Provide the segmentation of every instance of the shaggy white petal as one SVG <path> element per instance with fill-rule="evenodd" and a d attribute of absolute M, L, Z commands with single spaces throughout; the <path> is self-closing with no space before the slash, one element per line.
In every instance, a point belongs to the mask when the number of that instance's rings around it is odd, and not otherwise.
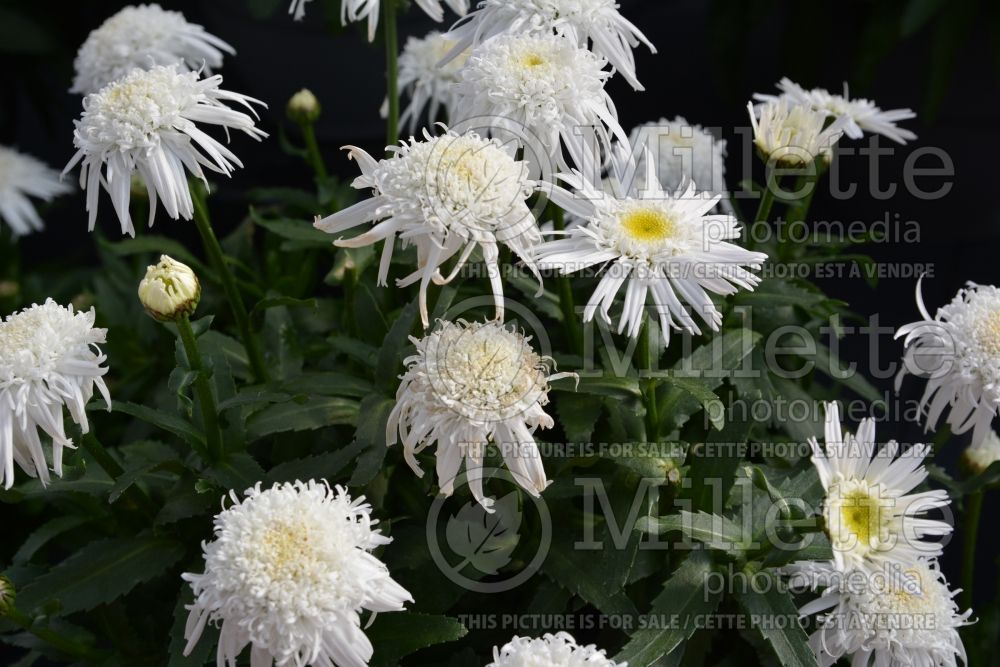
<path fill-rule="evenodd" d="M 60 181 L 59 173 L 34 157 L 0 145 L 0 221 L 9 225 L 15 237 L 43 230 L 43 222 L 29 197 L 50 201 L 57 196 L 66 193 L 72 189 L 69 185 Z"/>
<path fill-rule="evenodd" d="M 699 125 L 691 125 L 684 117 L 678 116 L 672 120 L 663 119 L 637 126 L 632 131 L 629 138 L 632 145 L 643 150 L 643 159 L 647 149 L 655 164 L 660 185 L 668 192 L 674 192 L 690 181 L 695 182 L 697 194 L 723 195 L 727 192 L 725 173 L 726 141 L 716 137 L 708 130 Z M 640 159 L 639 172 L 644 169 Z"/>
<path fill-rule="evenodd" d="M 350 22 L 367 21 L 368 40 L 373 42 L 377 29 L 380 12 L 380 0 L 341 0 L 341 18 L 343 26 Z M 437 22 L 442 22 L 444 18 L 444 11 L 441 0 L 415 0 L 416 4 L 430 17 Z M 288 12 L 296 20 L 301 20 L 305 17 L 306 4 L 313 0 L 292 0 Z M 443 0 L 457 15 L 464 16 L 468 10 L 468 0 Z"/>
<path fill-rule="evenodd" d="M 809 441 L 813 451 L 812 459 L 826 492 L 823 504 L 825 525 L 832 544 L 835 562 L 842 568 L 877 568 L 886 563 L 908 565 L 923 557 L 937 557 L 943 549 L 936 541 L 924 541 L 925 537 L 938 538 L 952 532 L 953 527 L 945 521 L 925 518 L 926 514 L 951 503 L 944 490 L 913 492 L 928 476 L 922 462 L 931 450 L 930 445 L 916 444 L 903 451 L 894 440 L 879 449 L 876 444 L 874 420 L 868 419 L 861 422 L 856 435 L 841 432 L 838 404 L 825 404 L 827 429 L 823 447 L 814 438 Z"/>
<path fill-rule="evenodd" d="M 74 141 L 77 152 L 64 169 L 64 174 L 81 162 L 80 184 L 87 192 L 86 208 L 89 213 L 89 227 L 92 231 L 97 219 L 99 187 L 103 187 L 109 194 L 121 224 L 122 233 L 134 236 L 135 232 L 129 209 L 132 174 L 138 173 L 150 196 L 149 226 L 152 226 L 158 198 L 171 218 L 192 219 L 193 205 L 187 179 L 187 173 L 206 182 L 202 166 L 227 176 L 243 165 L 230 150 L 202 130 L 199 125 L 213 125 L 238 130 L 257 140 L 268 135 L 255 126 L 254 117 L 227 107 L 226 102 L 240 104 L 253 112 L 250 103 L 264 104 L 250 97 L 220 89 L 222 77 L 217 75 L 202 79 L 198 73 L 182 71 L 177 64 L 142 70 L 137 69 L 85 98 L 81 118 L 75 122 Z"/>
<path fill-rule="evenodd" d="M 182 13 L 162 9 L 157 3 L 147 5 L 127 6 L 108 19 L 90 34 L 78 51 L 74 64 L 76 72 L 71 92 L 85 94 L 93 93 L 137 68 L 148 69 L 157 65 L 174 65 L 187 70 L 206 69 L 208 73 L 222 66 L 224 53 L 232 54 L 236 53 L 228 43 L 209 33 L 200 25 L 188 23 Z"/>
<path fill-rule="evenodd" d="M 991 430 L 984 440 L 971 444 L 963 453 L 963 462 L 975 475 L 983 472 L 993 464 L 1000 461 L 1000 439 L 995 431 Z"/>
<path fill-rule="evenodd" d="M 870 100 L 861 98 L 853 99 L 849 98 L 846 81 L 843 95 L 832 94 L 822 87 L 807 90 L 785 77 L 777 85 L 781 95 L 755 94 L 754 98 L 759 101 L 768 102 L 786 99 L 795 104 L 805 106 L 835 118 L 847 118 L 843 128 L 846 135 L 853 139 L 860 139 L 865 131 L 882 135 L 901 144 L 916 139 L 916 135 L 910 131 L 896 126 L 897 121 L 915 118 L 917 114 L 909 109 L 883 110 Z"/>
<path fill-rule="evenodd" d="M 614 69 L 622 74 L 635 90 L 644 90 L 637 78 L 633 49 L 643 43 L 652 53 L 656 53 L 655 47 L 634 24 L 620 14 L 616 0 L 482 0 L 476 10 L 452 29 L 451 35 L 459 45 L 455 53 L 470 47 L 474 47 L 497 36 L 523 33 L 554 34 L 567 39 L 583 48 L 588 48 L 611 64 Z"/>
<path fill-rule="evenodd" d="M 472 323 L 442 321 L 436 329 L 420 340 L 411 338 L 417 352 L 404 361 L 407 369 L 397 392 L 397 402 L 389 417 L 386 435 L 388 445 L 402 441 L 406 460 L 415 473 L 423 475 L 415 454 L 436 443 L 438 481 L 442 494 L 451 495 L 455 480 L 465 462 L 475 497 L 489 511 L 494 501 L 484 497 L 476 471 L 481 467 L 485 449 L 491 441 L 500 450 L 515 480 L 531 494 L 538 496 L 548 485 L 533 433 L 538 428 L 551 428 L 555 422 L 542 408 L 548 403 L 548 381 L 572 374 L 550 374 L 551 360 L 535 353 L 530 344 L 530 338 L 497 322 Z"/>
<path fill-rule="evenodd" d="M 499 280 L 498 245 L 506 245 L 534 270 L 529 249 L 542 240 L 527 200 L 540 184 L 529 178 L 529 164 L 514 159 L 497 140 L 487 140 L 472 132 L 460 135 L 450 131 L 435 137 L 425 131 L 423 140 L 412 139 L 393 149 L 393 157 L 377 161 L 361 149 L 350 147 L 350 156 L 358 161 L 363 173 L 354 183 L 355 189 L 374 189 L 374 197 L 315 222 L 316 227 L 333 235 L 372 222 L 378 223 L 359 236 L 334 241 L 340 247 L 358 247 L 379 242 L 385 243 L 377 281 L 385 286 L 395 239 L 416 246 L 418 269 L 396 282 L 400 286 L 420 283 L 419 304 L 423 325 L 429 326 L 427 291 L 430 284 L 445 285 L 455 277 L 476 247 L 480 247 L 490 277 L 499 320 L 503 317 L 503 290 Z M 458 258 L 448 275 L 441 274 L 442 267 L 454 257 Z"/>
<path fill-rule="evenodd" d="M 0 467 L 0 481 L 8 490 L 13 484 L 15 462 L 28 474 L 46 484 L 50 481 L 49 468 L 38 432 L 39 428 L 52 442 L 51 466 L 56 475 L 62 476 L 63 447 L 75 447 L 65 433 L 63 409 L 67 409 L 73 422 L 79 425 L 83 433 L 90 431 L 86 407 L 96 387 L 110 407 L 110 397 L 103 378 L 108 369 L 103 365 L 106 359 L 97 345 L 105 343 L 106 329 L 94 328 L 95 312 L 74 312 L 72 306 L 62 307 L 49 298 L 44 304 L 31 306 L 0 321 Z"/>
<path fill-rule="evenodd" d="M 947 421 L 954 433 L 959 434 L 972 430 L 973 443 L 983 442 L 990 434 L 992 421 L 1000 410 L 1000 288 L 970 283 L 932 317 L 924 306 L 920 280 L 917 285 L 918 309 L 924 319 L 899 327 L 895 338 L 903 338 L 905 349 L 902 369 L 896 379 L 897 391 L 905 375 L 909 373 L 927 380 L 919 408 L 926 414 L 926 429 L 934 429 L 945 409 L 949 409 Z"/>
<path fill-rule="evenodd" d="M 203 544 L 205 567 L 203 574 L 185 573 L 182 578 L 190 583 L 195 595 L 185 632 L 187 655 L 197 644 L 207 622 L 221 624 L 217 662 L 220 667 L 235 665 L 240 654 L 249 643 L 254 667 L 320 665 L 344 667 L 364 667 L 373 656 L 373 647 L 361 628 L 361 612 L 399 611 L 412 596 L 390 577 L 387 567 L 369 552 L 392 541 L 372 528 L 377 523 L 363 497 L 352 499 L 343 487 L 330 488 L 324 481 L 296 482 L 261 490 L 260 484 L 246 491 L 242 499 L 230 491 L 231 505 L 215 517 L 215 539 Z"/>
<path fill-rule="evenodd" d="M 443 111 L 449 122 L 454 114 L 456 93 L 454 88 L 459 79 L 460 71 L 467 61 L 468 52 L 464 52 L 444 65 L 440 63 L 455 45 L 454 41 L 436 30 L 421 38 L 409 37 L 399 57 L 398 89 L 409 99 L 399 119 L 400 128 L 406 127 L 412 135 L 420 124 L 431 126 Z"/>
<path fill-rule="evenodd" d="M 803 104 L 799 104 L 786 98 L 782 98 L 769 101 L 756 107 L 749 101 L 747 106 L 754 135 L 754 143 L 764 157 L 786 166 L 800 166 L 811 163 L 821 157 L 828 164 L 832 159 L 832 149 L 842 135 L 849 120 L 846 116 L 837 117 L 832 123 L 828 123 L 828 114 Z"/>
<path fill-rule="evenodd" d="M 627 663 L 617 663 L 607 658 L 604 650 L 599 650 L 593 645 L 579 645 L 571 635 L 565 632 L 561 632 L 554 634 L 546 634 L 540 638 L 514 637 L 501 648 L 494 648 L 494 661 L 486 667 L 627 667 Z"/>

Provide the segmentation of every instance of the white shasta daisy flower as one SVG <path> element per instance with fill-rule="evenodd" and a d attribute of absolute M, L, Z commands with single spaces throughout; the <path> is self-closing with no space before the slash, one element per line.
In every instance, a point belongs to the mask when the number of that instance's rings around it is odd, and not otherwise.
<path fill-rule="evenodd" d="M 966 653 L 957 629 L 969 623 L 970 610 L 961 614 L 953 599 L 958 591 L 951 591 L 935 560 L 920 559 L 908 565 L 877 573 L 855 569 L 843 571 L 835 563 L 800 561 L 784 570 L 792 575 L 790 585 L 823 589 L 821 596 L 798 610 L 803 617 L 817 614 L 817 628 L 808 641 L 821 667 L 829 667 L 845 656 L 850 656 L 852 667 L 891 667 L 897 665 L 917 667 L 956 667 L 959 661 L 966 663 Z"/>
<path fill-rule="evenodd" d="M 842 568 L 874 568 L 885 563 L 908 565 L 921 557 L 935 557 L 942 552 L 942 544 L 922 541 L 927 536 L 937 537 L 949 534 L 954 527 L 944 521 L 926 518 L 926 513 L 951 503 L 947 494 L 943 489 L 912 493 L 929 475 L 922 462 L 932 449 L 928 444 L 915 444 L 903 452 L 895 439 L 876 450 L 874 419 L 861 421 L 856 436 L 842 431 L 837 403 L 826 403 L 825 442 L 822 448 L 814 437 L 809 440 L 813 452 L 812 459 L 826 493 L 823 503 L 823 515 L 827 532 L 830 537 L 835 561 Z"/>
<path fill-rule="evenodd" d="M 764 103 L 756 107 L 748 101 L 748 110 L 753 131 L 755 144 L 763 156 L 783 165 L 796 167 L 809 164 L 821 156 L 827 165 L 832 159 L 832 149 L 843 133 L 848 117 L 840 116 L 830 124 L 826 113 L 783 98 Z"/>
<path fill-rule="evenodd" d="M 86 409 L 96 387 L 110 407 L 110 397 L 103 378 L 108 369 L 103 365 L 106 359 L 97 345 L 105 343 L 106 329 L 94 328 L 95 312 L 74 312 L 72 306 L 62 307 L 49 298 L 44 304 L 31 306 L 0 321 L 0 481 L 7 489 L 13 485 L 15 462 L 28 474 L 46 484 L 50 481 L 49 470 L 38 429 L 52 440 L 52 469 L 58 477 L 62 475 L 63 447 L 74 448 L 65 431 L 63 408 L 67 409 L 71 418 L 85 434 L 90 430 Z"/>
<path fill-rule="evenodd" d="M 776 85 L 781 91 L 781 95 L 755 94 L 753 98 L 765 102 L 776 101 L 783 98 L 799 105 L 803 105 L 824 113 L 829 117 L 843 117 L 847 119 L 843 127 L 845 135 L 853 139 L 860 139 L 865 131 L 882 135 L 901 144 L 916 139 L 916 135 L 910 131 L 896 126 L 897 121 L 915 118 L 917 114 L 910 109 L 883 110 L 869 99 L 850 99 L 845 81 L 843 95 L 832 94 L 822 87 L 807 90 L 785 77 Z"/>
<path fill-rule="evenodd" d="M 219 667 L 236 664 L 239 655 L 249 643 L 252 667 L 300 667 L 306 664 L 345 667 L 365 667 L 373 655 L 373 646 L 361 628 L 361 612 L 399 611 L 412 597 L 390 577 L 387 567 L 370 552 L 392 541 L 372 528 L 377 523 L 363 497 L 352 499 L 343 487 L 330 488 L 324 481 L 296 482 L 261 490 L 260 484 L 246 491 L 244 500 L 230 491 L 232 504 L 215 517 L 215 540 L 203 543 L 205 565 L 204 574 L 185 573 L 182 578 L 190 583 L 195 595 L 185 630 L 186 655 L 194 648 L 208 622 L 221 623 L 217 662 Z"/>
<path fill-rule="evenodd" d="M 690 181 L 694 182 L 697 193 L 709 193 L 713 195 L 726 195 L 725 174 L 726 141 L 716 137 L 708 130 L 699 125 L 691 125 L 684 117 L 678 116 L 673 120 L 663 119 L 634 127 L 629 137 L 631 145 L 645 149 L 652 155 L 660 185 L 669 192 L 674 192 Z"/>
<path fill-rule="evenodd" d="M 609 155 L 611 135 L 626 143 L 627 137 L 620 125 L 614 104 L 604 87 L 611 73 L 604 68 L 608 61 L 569 40 L 553 34 L 515 34 L 495 37 L 473 50 L 457 84 L 455 105 L 461 118 L 488 125 L 500 136 L 505 136 L 513 123 L 518 132 L 526 131 L 541 144 L 548 157 L 568 169 L 561 146 L 565 147 L 575 164 L 589 166 L 595 163 L 588 134 L 593 129 L 601 149 Z"/>
<path fill-rule="evenodd" d="M 228 176 L 242 164 L 235 154 L 200 128 L 199 124 L 222 126 L 225 130 L 236 129 L 258 140 L 268 135 L 255 126 L 252 116 L 225 106 L 227 102 L 235 102 L 253 112 L 250 102 L 264 104 L 247 96 L 220 89 L 222 77 L 217 75 L 202 79 L 198 73 L 182 71 L 178 65 L 153 67 L 149 70 L 135 70 L 84 99 L 82 117 L 75 122 L 74 145 L 78 150 L 64 169 L 64 175 L 81 161 L 80 185 L 87 190 L 86 208 L 89 213 L 89 229 L 93 230 L 97 218 L 99 190 L 102 185 L 110 195 L 124 234 L 135 235 L 129 207 L 132 174 L 137 172 L 146 186 L 150 201 L 149 226 L 153 224 L 158 196 L 170 218 L 192 219 L 193 205 L 186 174 L 205 180 L 203 167 Z"/>
<path fill-rule="evenodd" d="M 621 15 L 616 0 L 483 0 L 467 18 L 458 22 L 451 32 L 460 50 L 476 46 L 497 36 L 525 33 L 553 33 L 568 39 L 582 48 L 588 48 L 606 60 L 637 90 L 644 90 L 637 78 L 633 49 L 641 43 L 646 45 L 652 53 L 656 53 L 655 47 L 634 24 Z"/>
<path fill-rule="evenodd" d="M 425 119 L 427 125 L 434 124 L 443 108 L 450 122 L 455 106 L 455 85 L 459 80 L 459 72 L 466 62 L 468 53 L 464 53 L 442 65 L 441 60 L 454 46 L 454 42 L 442 33 L 434 31 L 422 38 L 410 37 L 399 57 L 398 89 L 408 97 L 408 102 L 399 119 L 400 128 L 408 126 L 410 134 L 416 132 L 418 123 Z"/>
<path fill-rule="evenodd" d="M 464 460 L 470 488 L 475 498 L 490 512 L 493 502 L 483 494 L 481 470 L 488 443 L 495 443 L 515 480 L 532 495 L 538 496 L 549 484 L 533 434 L 537 428 L 551 428 L 555 422 L 542 408 L 548 403 L 549 381 L 574 375 L 570 373 L 550 374 L 551 359 L 539 356 L 530 345 L 531 339 L 497 321 L 471 323 L 461 320 L 456 322 L 441 321 L 438 327 L 422 339 L 411 338 L 417 352 L 404 360 L 407 369 L 397 392 L 397 402 L 388 419 L 386 436 L 389 446 L 402 440 L 405 459 L 416 474 L 423 476 L 415 455 L 436 443 L 437 478 L 442 494 L 451 495 Z"/>
<path fill-rule="evenodd" d="M 599 650 L 593 645 L 581 646 L 569 633 L 560 632 L 555 634 L 546 634 L 540 638 L 514 637 L 500 649 L 494 648 L 494 660 L 486 667 L 627 667 L 627 663 L 617 663 L 607 658 L 604 650 Z"/>
<path fill-rule="evenodd" d="M 222 66 L 224 53 L 234 54 L 235 50 L 228 43 L 209 33 L 200 25 L 188 23 L 182 13 L 163 9 L 157 4 L 125 7 L 91 32 L 79 50 L 74 62 L 75 76 L 71 92 L 85 94 L 93 93 L 135 69 L 148 69 L 157 65 L 176 65 L 185 70 L 216 69 Z"/>
<path fill-rule="evenodd" d="M 974 443 L 965 449 L 962 456 L 963 463 L 975 474 L 981 474 L 994 463 L 1000 461 L 1000 439 L 995 431 L 991 430 L 984 440 Z"/>
<path fill-rule="evenodd" d="M 697 195 L 693 181 L 672 196 L 658 185 L 653 160 L 644 160 L 644 184 L 637 182 L 634 162 L 614 160 L 609 192 L 588 182 L 579 172 L 559 175 L 575 192 L 553 186 L 550 199 L 582 222 L 570 226 L 564 238 L 547 241 L 534 250 L 538 267 L 556 269 L 564 275 L 604 264 L 604 274 L 584 310 L 583 321 L 590 321 L 598 312 L 606 323 L 611 323 L 609 311 L 621 289 L 625 285 L 625 300 L 617 331 L 636 337 L 643 322 L 647 295 L 656 307 L 665 344 L 669 344 L 670 328 L 700 334 L 701 329 L 682 302 L 686 302 L 712 330 L 718 330 L 723 318 L 709 294 L 730 295 L 742 288 L 752 290 L 761 280 L 747 269 L 759 269 L 768 256 L 758 252 L 752 252 L 727 241 L 741 236 L 738 221 L 732 215 L 710 215 L 720 197 Z"/>
<path fill-rule="evenodd" d="M 526 201 L 539 185 L 529 178 L 529 164 L 514 159 L 497 140 L 484 139 L 475 133 L 457 134 L 451 130 L 434 137 L 425 131 L 423 140 L 412 139 L 407 143 L 389 148 L 395 155 L 378 161 L 361 149 L 351 146 L 349 156 L 357 160 L 362 173 L 353 183 L 354 188 L 374 190 L 374 196 L 315 223 L 316 228 L 334 235 L 366 223 L 378 221 L 373 228 L 354 238 L 335 240 L 339 247 L 358 247 L 384 242 L 377 284 L 386 285 L 395 238 L 417 247 L 418 269 L 396 282 L 400 287 L 420 282 L 419 301 L 422 323 L 428 327 L 427 289 L 430 283 L 446 284 L 455 277 L 477 247 L 481 249 L 489 273 L 499 320 L 503 317 L 503 288 L 498 265 L 500 244 L 508 246 L 534 270 L 529 250 L 542 239 L 534 217 Z M 442 266 L 455 255 L 460 255 L 448 276 L 441 275 Z"/>
<path fill-rule="evenodd" d="M 69 185 L 60 181 L 58 172 L 34 157 L 5 146 L 0 146 L 0 221 L 9 225 L 14 235 L 19 236 L 43 229 L 43 223 L 29 197 L 37 198 L 48 201 L 71 190 Z"/>
<path fill-rule="evenodd" d="M 342 24 L 367 20 L 368 40 L 373 42 L 378 25 L 380 10 L 380 0 L 342 0 L 341 7 L 341 16 Z M 442 6 L 442 0 L 413 0 L 430 18 L 441 23 L 444 19 L 444 10 Z M 289 9 L 289 14 L 293 15 L 294 20 L 300 20 L 304 18 L 305 12 L 305 5 L 312 0 L 292 0 Z M 468 0 L 444 0 L 453 11 L 461 16 L 465 15 L 468 10 Z"/>
<path fill-rule="evenodd" d="M 982 442 L 991 431 L 991 422 L 1000 410 L 1000 288 L 970 283 L 932 317 L 925 306 L 921 292 L 921 278 L 917 284 L 916 296 L 918 308 L 923 319 L 900 327 L 896 333 L 896 338 L 904 337 L 905 350 L 902 369 L 895 380 L 898 392 L 906 372 L 925 379 L 927 383 L 920 404 L 921 412 L 926 411 L 926 428 L 933 429 L 946 408 L 951 409 L 946 420 L 954 433 L 960 434 L 972 429 L 972 442 Z"/>

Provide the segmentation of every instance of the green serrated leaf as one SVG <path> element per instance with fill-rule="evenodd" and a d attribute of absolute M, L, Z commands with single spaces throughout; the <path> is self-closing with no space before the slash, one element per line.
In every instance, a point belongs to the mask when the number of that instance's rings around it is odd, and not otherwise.
<path fill-rule="evenodd" d="M 249 416 L 246 425 L 248 438 L 252 441 L 277 433 L 311 430 L 337 425 L 353 425 L 357 423 L 359 412 L 359 405 L 357 401 L 339 397 L 314 396 L 299 400 L 294 400 L 270 405 Z"/>
<path fill-rule="evenodd" d="M 783 667 L 817 667 L 818 663 L 808 643 L 808 637 L 799 623 L 799 615 L 797 607 L 788 592 L 783 591 L 775 575 L 766 572 L 769 579 L 766 583 L 757 584 L 757 580 L 763 573 L 756 573 L 754 587 L 742 590 L 737 587 L 735 596 L 749 619 L 749 627 L 755 628 L 770 645 L 779 661 Z"/>
<path fill-rule="evenodd" d="M 359 411 L 366 418 L 359 423 L 356 435 L 356 441 L 361 447 L 361 454 L 350 482 L 350 486 L 365 486 L 378 474 L 387 453 L 386 426 L 389 415 L 394 406 L 394 401 L 379 394 L 372 394 L 362 401 Z"/>
<path fill-rule="evenodd" d="M 366 633 L 376 648 L 370 667 L 389 667 L 399 664 L 400 659 L 428 646 L 455 641 L 465 636 L 468 631 L 459 621 L 443 616 L 422 614 L 409 612 L 381 613 Z"/>

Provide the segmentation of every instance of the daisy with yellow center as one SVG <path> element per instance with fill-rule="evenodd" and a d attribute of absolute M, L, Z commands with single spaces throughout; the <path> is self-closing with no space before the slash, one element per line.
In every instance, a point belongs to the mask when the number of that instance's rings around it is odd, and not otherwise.
<path fill-rule="evenodd" d="M 573 188 L 573 192 L 554 185 L 549 198 L 580 222 L 572 225 L 563 238 L 547 241 L 534 250 L 539 266 L 567 274 L 603 265 L 604 273 L 584 311 L 584 321 L 590 321 L 598 312 L 606 323 L 611 323 L 609 312 L 623 286 L 626 293 L 617 331 L 636 337 L 643 321 L 647 297 L 652 298 L 666 345 L 672 328 L 701 334 L 696 315 L 712 330 L 718 330 L 723 317 L 709 295 L 729 295 L 741 288 L 752 290 L 760 281 L 750 270 L 759 268 L 768 256 L 747 250 L 728 241 L 740 236 L 740 227 L 734 216 L 710 214 L 720 197 L 697 194 L 693 181 L 672 195 L 658 185 L 653 160 L 643 161 L 645 180 L 635 178 L 636 166 L 630 159 L 615 156 L 610 193 L 602 185 L 591 184 L 577 171 L 559 177 Z"/>
<path fill-rule="evenodd" d="M 911 493 L 928 476 L 922 462 L 931 449 L 928 445 L 916 444 L 903 452 L 895 440 L 876 450 L 874 420 L 862 420 L 856 435 L 842 432 L 837 403 L 827 403 L 826 408 L 825 442 L 822 448 L 814 437 L 810 441 L 813 452 L 812 459 L 826 493 L 823 505 L 823 517 L 833 548 L 835 562 L 843 568 L 852 567 L 873 568 L 885 563 L 909 564 L 921 557 L 933 557 L 941 554 L 941 544 L 922 539 L 947 535 L 953 527 L 942 520 L 927 518 L 927 514 L 950 503 L 947 493 L 941 490 Z"/>
<path fill-rule="evenodd" d="M 917 285 L 917 306 L 923 319 L 900 327 L 895 336 L 904 339 L 903 367 L 896 379 L 897 392 L 907 373 L 926 379 L 926 385 L 920 404 L 927 429 L 934 429 L 945 410 L 949 411 L 947 422 L 956 435 L 972 430 L 972 443 L 981 443 L 990 435 L 993 419 L 1000 411 L 1000 289 L 994 286 L 970 283 L 932 317 L 924 304 L 921 292 L 921 279 Z"/>

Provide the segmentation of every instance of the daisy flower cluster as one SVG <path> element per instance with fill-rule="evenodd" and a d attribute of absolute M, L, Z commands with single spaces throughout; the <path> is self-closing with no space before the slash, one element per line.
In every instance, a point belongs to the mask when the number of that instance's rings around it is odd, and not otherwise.
<path fill-rule="evenodd" d="M 958 659 L 965 661 L 965 651 L 957 630 L 968 622 L 971 611 L 961 613 L 953 599 L 959 591 L 952 591 L 936 563 L 943 547 L 937 540 L 950 534 L 953 526 L 934 515 L 951 503 L 946 491 L 915 491 L 929 474 L 922 464 L 932 449 L 921 443 L 905 449 L 893 440 L 880 447 L 876 444 L 874 419 L 864 419 L 855 434 L 842 431 L 837 403 L 827 404 L 824 445 L 812 438 L 812 460 L 825 491 L 822 512 L 823 522 L 833 550 L 833 561 L 799 561 L 784 569 L 794 583 L 821 590 L 820 597 L 799 609 L 803 616 L 816 614 L 816 629 L 809 640 L 819 663 L 825 667 L 851 655 L 853 665 L 955 665 Z"/>

